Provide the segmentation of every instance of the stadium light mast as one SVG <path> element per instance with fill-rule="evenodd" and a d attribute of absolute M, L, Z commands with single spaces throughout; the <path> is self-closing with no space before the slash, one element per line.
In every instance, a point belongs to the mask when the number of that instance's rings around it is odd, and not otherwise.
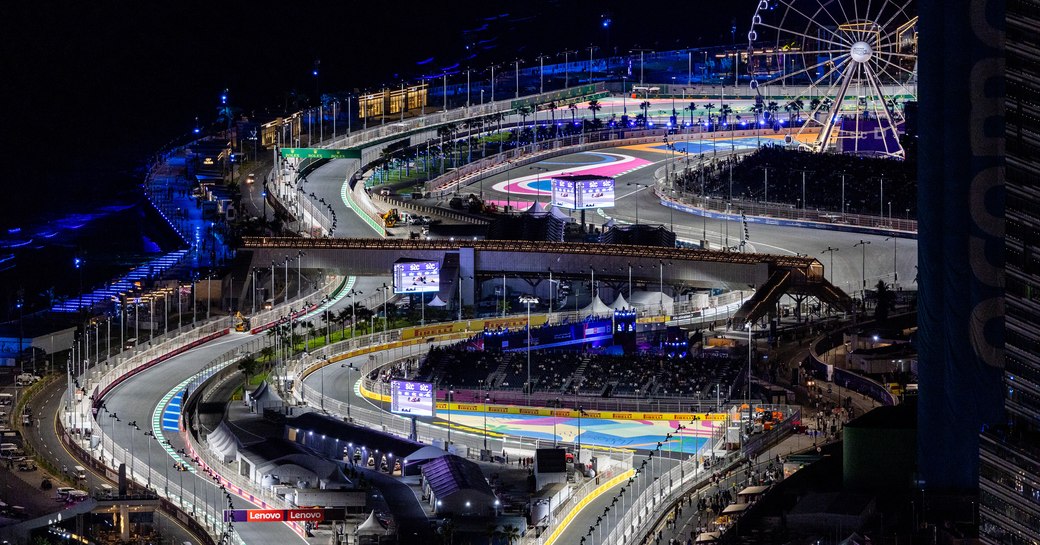
<path fill-rule="evenodd" d="M 530 406 L 531 390 L 532 390 L 531 379 L 531 323 L 530 314 L 531 304 L 538 304 L 539 300 L 536 296 L 522 295 L 519 299 L 520 302 L 527 305 L 527 345 L 526 349 L 527 355 L 527 385 L 526 389 L 527 393 L 527 400 L 528 406 Z"/>

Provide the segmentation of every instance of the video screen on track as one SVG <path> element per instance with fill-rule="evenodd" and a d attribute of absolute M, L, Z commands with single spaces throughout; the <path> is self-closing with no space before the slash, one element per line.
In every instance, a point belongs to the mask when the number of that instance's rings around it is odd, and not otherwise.
<path fill-rule="evenodd" d="M 433 387 L 431 383 L 393 380 L 391 384 L 391 413 L 413 416 L 434 416 L 435 397 Z"/>
<path fill-rule="evenodd" d="M 393 264 L 394 293 L 401 294 L 435 292 L 439 290 L 439 262 L 405 262 Z"/>
<path fill-rule="evenodd" d="M 605 208 L 614 206 L 614 179 L 603 177 L 605 178 L 581 179 L 553 178 L 551 182 L 552 196 L 552 204 L 559 207 L 572 210 Z"/>

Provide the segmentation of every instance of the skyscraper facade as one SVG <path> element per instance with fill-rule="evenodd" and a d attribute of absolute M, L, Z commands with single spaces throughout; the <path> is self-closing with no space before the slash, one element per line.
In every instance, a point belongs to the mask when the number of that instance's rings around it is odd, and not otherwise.
<path fill-rule="evenodd" d="M 1006 544 L 1035 544 L 1040 542 L 1040 0 L 1006 0 L 1005 31 L 1005 177 L 1006 207 L 1005 268 L 1006 296 L 1004 384 L 1006 423 L 988 428 L 981 434 L 980 471 L 980 537 L 983 543 Z"/>
<path fill-rule="evenodd" d="M 919 61 L 918 214 L 919 226 L 918 327 L 919 427 L 917 481 L 923 490 L 929 519 L 969 521 L 978 497 L 980 430 L 1003 421 L 1004 311 L 1003 62 L 1003 9 L 999 0 L 919 0 Z"/>

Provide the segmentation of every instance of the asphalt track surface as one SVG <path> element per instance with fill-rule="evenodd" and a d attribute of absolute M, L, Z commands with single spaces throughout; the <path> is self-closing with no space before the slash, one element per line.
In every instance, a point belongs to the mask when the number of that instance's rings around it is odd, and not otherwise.
<path fill-rule="evenodd" d="M 106 408 L 118 415 L 119 421 L 110 424 L 103 415 L 100 419 L 104 432 L 111 435 L 117 445 L 141 461 L 146 458 L 147 441 L 155 441 L 143 435 L 144 431 L 150 429 L 152 414 L 164 395 L 181 382 L 202 369 L 215 358 L 253 339 L 249 334 L 233 333 L 164 362 L 129 379 L 114 388 L 105 398 Z M 203 511 L 205 503 L 218 513 L 226 507 L 226 500 L 209 478 L 192 473 L 175 471 L 172 464 L 178 462 L 157 444 L 153 444 L 150 453 L 153 476 L 165 474 L 170 481 L 179 482 L 183 478 L 183 487 L 188 491 L 194 490 L 199 501 L 194 505 L 197 512 Z M 239 524 L 234 527 L 245 543 L 252 545 L 287 545 L 306 542 L 284 524 Z M 186 447 L 178 433 L 166 431 L 165 436 L 174 450 Z M 241 498 L 233 497 L 234 508 L 258 508 Z M 138 422 L 139 431 L 126 424 L 134 421 Z"/>
<path fill-rule="evenodd" d="M 868 287 L 880 279 L 890 282 L 893 278 L 893 258 L 892 241 L 884 241 L 884 237 L 834 231 L 782 227 L 752 224 L 751 229 L 752 250 L 761 252 L 794 254 L 801 253 L 817 257 L 830 270 L 830 255 L 821 255 L 823 248 L 839 247 L 833 255 L 834 268 L 826 273 L 841 288 L 851 292 L 859 288 L 864 274 Z M 617 175 L 616 207 L 605 210 L 606 216 L 635 224 L 637 213 L 641 222 L 673 224 L 681 239 L 699 240 L 706 231 L 709 241 L 725 241 L 727 226 L 731 236 L 736 239 L 740 226 L 678 212 L 662 206 L 644 186 L 653 182 L 653 172 L 669 155 L 660 153 L 616 148 L 591 153 L 573 154 L 549 159 L 531 166 L 552 170 L 604 160 L 603 155 L 615 154 L 634 157 L 654 164 Z M 148 437 L 131 437 L 143 433 L 124 424 L 128 422 L 149 423 L 155 407 L 170 388 L 202 368 L 218 355 L 249 340 L 248 336 L 232 335 L 186 353 L 132 378 L 112 391 L 106 399 L 106 406 L 120 415 L 120 421 L 110 430 L 117 444 L 141 459 Z M 310 174 L 307 189 L 331 202 L 337 215 L 336 237 L 373 237 L 373 231 L 343 203 L 340 195 L 350 164 L 344 161 L 333 161 Z M 248 544 L 284 544 L 303 541 L 285 525 L 238 525 L 236 529 Z M 916 240 L 899 238 L 897 267 L 901 285 L 910 285 L 915 276 Z M 490 178 L 467 188 L 468 192 L 483 191 L 486 198 L 513 200 L 513 194 L 496 191 L 495 184 L 542 172 L 525 166 L 521 171 Z M 561 542 L 569 542 L 594 519 L 598 500 L 573 523 Z M 153 444 L 151 465 L 156 472 L 171 469 L 174 461 L 165 451 Z M 197 487 L 212 487 L 211 481 L 182 472 L 186 489 L 191 478 Z M 347 376 L 332 377 L 334 392 L 349 391 Z M 368 278 L 363 284 L 369 297 L 381 283 Z M 210 494 L 213 499 L 211 507 L 218 510 L 224 508 L 222 495 Z M 865 254 L 852 246 L 861 240 L 870 241 Z M 178 436 L 167 436 L 175 449 L 183 447 Z M 605 222 L 606 217 L 588 213 L 587 219 Z M 235 498 L 235 507 L 249 507 L 243 499 Z M 479 436 L 455 441 L 480 441 Z M 542 187 L 542 180 L 536 180 L 535 187 Z M 543 193 L 540 200 L 547 201 L 549 196 Z"/>
<path fill-rule="evenodd" d="M 670 156 L 664 153 L 625 148 L 604 149 L 555 157 L 468 185 L 462 192 L 476 194 L 482 190 L 485 198 L 491 200 L 530 203 L 537 199 L 544 205 L 550 200 L 548 181 L 537 179 L 526 184 L 545 192 L 522 194 L 513 193 L 517 181 L 544 175 L 542 171 L 576 170 L 582 167 L 597 167 L 603 156 L 630 156 L 654 163 L 617 177 L 615 183 L 615 207 L 602 210 L 602 214 L 592 211 L 586 211 L 586 222 L 600 226 L 611 218 L 627 223 L 647 223 L 673 226 L 679 239 L 698 242 L 706 234 L 712 248 L 738 244 L 741 227 L 739 222 L 710 219 L 665 207 L 646 186 L 654 183 L 653 174 Z M 824 266 L 826 277 L 847 293 L 854 294 L 860 290 L 865 277 L 866 286 L 871 289 L 880 279 L 891 285 L 898 270 L 898 286 L 916 288 L 917 240 L 909 238 L 888 239 L 884 236 L 818 229 L 777 226 L 749 223 L 750 251 L 786 255 L 803 254 L 818 258 Z M 718 145 L 720 153 L 730 149 L 730 143 L 720 140 Z M 831 253 L 822 251 L 829 247 L 839 248 L 833 254 L 833 271 L 831 264 Z M 870 243 L 860 247 L 855 246 L 862 240 Z M 511 192 L 501 190 L 508 182 Z"/>

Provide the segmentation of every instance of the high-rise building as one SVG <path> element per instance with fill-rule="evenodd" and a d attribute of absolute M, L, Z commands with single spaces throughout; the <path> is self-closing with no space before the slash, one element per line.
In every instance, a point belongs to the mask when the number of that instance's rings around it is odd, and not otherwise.
<path fill-rule="evenodd" d="M 1040 544 L 1040 0 L 1005 0 L 1005 110 L 1006 268 L 1005 368 L 1004 376 L 1006 424 L 990 427 L 981 435 L 980 472 L 980 538 L 983 543 L 1006 544 Z"/>
<path fill-rule="evenodd" d="M 919 0 L 918 171 L 919 268 L 918 325 L 919 424 L 917 481 L 924 494 L 925 520 L 971 523 L 978 492 L 980 430 L 1003 422 L 1004 311 L 1003 62 L 1002 2 L 998 0 Z"/>

